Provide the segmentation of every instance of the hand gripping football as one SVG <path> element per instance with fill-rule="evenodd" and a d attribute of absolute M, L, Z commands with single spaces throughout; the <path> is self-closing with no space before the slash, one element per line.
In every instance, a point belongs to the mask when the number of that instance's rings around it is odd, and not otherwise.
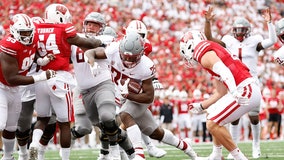
<path fill-rule="evenodd" d="M 132 79 L 131 78 L 128 84 L 128 90 L 129 92 L 137 94 L 141 92 L 142 87 L 140 83 L 136 80 Z M 121 82 L 123 85 L 124 83 L 126 80 L 127 79 L 122 79 Z"/>

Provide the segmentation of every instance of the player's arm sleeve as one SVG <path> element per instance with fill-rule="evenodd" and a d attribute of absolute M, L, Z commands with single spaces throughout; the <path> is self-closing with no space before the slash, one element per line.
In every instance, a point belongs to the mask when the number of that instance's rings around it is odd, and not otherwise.
<path fill-rule="evenodd" d="M 270 22 L 267 23 L 268 27 L 268 33 L 269 37 L 268 38 L 263 40 L 261 43 L 261 44 L 264 49 L 269 47 L 273 45 L 277 42 L 277 37 L 274 25 Z"/>
<path fill-rule="evenodd" d="M 221 61 L 219 61 L 215 63 L 212 68 L 212 71 L 219 75 L 220 75 L 221 79 L 221 81 L 223 81 L 226 85 L 228 88 L 230 92 L 234 92 L 237 88 L 235 81 L 235 80 L 232 73 L 231 74 L 231 70 Z"/>

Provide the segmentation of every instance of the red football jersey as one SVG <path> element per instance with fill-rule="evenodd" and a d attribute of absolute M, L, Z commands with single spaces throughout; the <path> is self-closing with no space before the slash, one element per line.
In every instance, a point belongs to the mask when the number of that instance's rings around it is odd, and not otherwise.
<path fill-rule="evenodd" d="M 61 70 L 67 71 L 69 70 L 69 66 L 71 54 L 71 46 L 67 41 L 68 38 L 75 37 L 77 33 L 76 29 L 75 28 L 72 24 L 68 23 L 69 24 L 59 24 L 43 23 L 39 23 L 41 24 L 36 24 L 37 28 L 37 31 L 39 35 L 39 44 L 38 49 L 40 56 L 44 56 L 48 54 L 53 54 L 56 56 L 55 60 L 49 62 L 46 66 L 42 66 L 42 70 L 44 70 L 51 69 L 56 71 Z"/>
<path fill-rule="evenodd" d="M 33 42 L 32 44 L 27 46 L 25 45 L 24 45 L 15 39 L 10 34 L 4 37 L 0 42 L 0 49 L 1 53 L 8 54 L 16 58 L 17 59 L 19 72 L 18 73 L 25 76 L 27 73 L 34 60 L 37 47 L 36 45 L 38 41 L 38 37 L 36 32 L 34 36 Z M 1 65 L 0 66 L 0 80 L 3 84 L 8 85 L 3 75 Z"/>
<path fill-rule="evenodd" d="M 212 51 L 216 52 L 217 55 L 225 65 L 229 68 L 233 75 L 235 80 L 236 85 L 238 85 L 244 80 L 250 77 L 252 77 L 250 73 L 249 74 L 249 69 L 238 59 L 233 58 L 229 52 L 223 47 L 217 43 L 211 41 L 207 41 L 207 40 L 199 43 L 194 50 L 193 57 L 195 59 L 200 63 L 201 61 L 201 59 L 205 53 L 212 50 Z M 211 70 L 207 69 L 206 69 L 211 75 L 216 77 L 220 77 L 220 75 L 218 75 Z"/>

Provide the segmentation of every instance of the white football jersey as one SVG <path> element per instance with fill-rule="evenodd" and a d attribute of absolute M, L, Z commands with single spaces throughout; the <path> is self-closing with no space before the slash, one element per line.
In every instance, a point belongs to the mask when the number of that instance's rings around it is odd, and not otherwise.
<path fill-rule="evenodd" d="M 282 62 L 284 59 L 284 45 L 276 51 L 273 56 L 274 56 L 274 60 L 275 59 L 279 58 Z M 283 65 L 283 64 L 282 63 L 282 65 Z"/>
<path fill-rule="evenodd" d="M 105 53 L 107 57 L 107 58 L 110 62 L 111 66 L 111 71 L 113 82 L 115 82 L 116 88 L 116 94 L 115 92 L 116 100 L 117 104 L 120 105 L 122 104 L 121 100 L 123 99 L 117 88 L 118 83 L 121 79 L 128 78 L 134 79 L 139 82 L 142 83 L 142 81 L 150 78 L 154 76 L 156 72 L 155 67 L 153 61 L 146 56 L 144 54 L 141 58 L 140 63 L 139 63 L 134 67 L 129 69 L 124 66 L 120 57 L 119 50 L 119 42 L 113 42 L 107 47 L 106 48 Z"/>
<path fill-rule="evenodd" d="M 84 51 L 72 44 L 71 49 L 72 53 L 71 54 L 71 60 L 72 60 L 76 79 L 78 87 L 82 90 L 87 89 L 93 87 L 102 82 L 111 79 L 111 75 L 109 65 L 109 61 L 106 59 L 96 59 L 95 62 L 98 66 L 97 70 L 92 68 L 91 67 L 86 61 L 85 63 L 84 55 Z"/>
<path fill-rule="evenodd" d="M 262 41 L 263 39 L 264 38 L 260 35 L 256 35 L 250 36 L 246 38 L 241 42 L 237 40 L 237 39 L 230 35 L 225 35 L 222 39 L 222 40 L 226 45 L 226 47 L 229 51 L 234 57 L 238 57 L 250 70 L 250 73 L 254 76 L 252 77 L 257 77 L 257 71 L 258 57 L 260 53 L 256 50 L 258 43 Z"/>

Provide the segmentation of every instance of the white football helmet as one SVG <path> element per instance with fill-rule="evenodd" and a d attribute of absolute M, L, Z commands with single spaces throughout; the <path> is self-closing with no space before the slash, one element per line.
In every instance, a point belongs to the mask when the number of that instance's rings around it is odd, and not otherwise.
<path fill-rule="evenodd" d="M 116 31 L 111 27 L 107 26 L 104 28 L 103 35 L 109 35 L 116 38 L 118 37 Z"/>
<path fill-rule="evenodd" d="M 206 39 L 205 35 L 201 32 L 196 30 L 192 30 L 187 32 L 183 35 L 183 36 L 180 41 L 180 55 L 186 60 L 187 64 L 189 67 L 193 67 L 193 66 L 196 62 L 193 58 L 194 49 L 201 41 L 206 40 Z"/>
<path fill-rule="evenodd" d="M 276 33 L 279 39 L 283 44 L 284 42 L 284 18 L 280 19 L 279 21 L 277 21 L 275 25 Z"/>
<path fill-rule="evenodd" d="M 68 8 L 65 5 L 61 4 L 53 3 L 55 4 L 50 4 L 45 10 L 45 21 L 48 23 L 64 23 L 62 24 L 71 23 L 72 21 L 72 17 L 70 13 Z"/>
<path fill-rule="evenodd" d="M 92 37 L 103 34 L 104 29 L 106 25 L 106 23 L 105 19 L 103 15 L 97 12 L 92 12 L 88 14 L 85 18 L 83 22 L 83 30 L 85 33 L 87 37 Z M 100 29 L 97 31 L 88 31 L 87 28 L 87 23 L 90 22 L 96 23 L 100 25 Z"/>
<path fill-rule="evenodd" d="M 148 30 L 147 30 L 146 26 L 142 21 L 138 20 L 132 20 L 129 24 L 127 28 L 126 29 L 126 35 L 128 32 L 135 31 L 141 35 L 142 37 L 142 38 L 146 39 L 147 37 Z"/>
<path fill-rule="evenodd" d="M 235 38 L 241 42 L 246 38 L 249 36 L 251 29 L 251 28 L 250 24 L 248 20 L 242 17 L 237 18 L 235 21 L 234 20 L 232 32 Z"/>
<path fill-rule="evenodd" d="M 43 18 L 39 17 L 35 16 L 37 17 L 32 17 L 31 19 L 34 23 L 38 24 L 43 23 L 45 22 Z"/>
<path fill-rule="evenodd" d="M 11 21 L 10 24 L 10 32 L 16 40 L 25 45 L 29 45 L 32 44 L 34 37 L 35 32 L 35 28 L 34 24 L 29 16 L 25 14 L 17 14 L 13 16 Z"/>
<path fill-rule="evenodd" d="M 120 57 L 122 61 L 124 66 L 127 68 L 132 68 L 136 66 L 139 63 L 144 52 L 144 40 L 137 32 L 133 31 L 125 35 L 121 41 L 120 40 L 119 49 Z"/>

